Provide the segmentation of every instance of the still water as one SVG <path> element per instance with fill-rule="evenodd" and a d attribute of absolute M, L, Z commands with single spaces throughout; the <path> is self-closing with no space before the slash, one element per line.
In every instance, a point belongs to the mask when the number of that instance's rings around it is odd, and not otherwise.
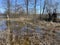
<path fill-rule="evenodd" d="M 0 31 L 3 30 L 5 30 L 7 28 L 6 21 L 4 20 L 0 20 Z"/>
<path fill-rule="evenodd" d="M 0 20 L 0 31 L 5 30 L 7 29 L 6 20 Z M 37 33 L 44 34 L 44 30 L 40 30 L 42 29 L 38 27 L 37 26 L 34 30 L 28 29 L 28 32 L 31 33 L 34 31 Z M 27 28 L 28 28 L 26 25 L 22 27 L 19 32 L 21 31 L 22 32 L 27 32 Z M 56 31 L 57 36 L 59 36 L 60 38 L 60 31 Z M 31 26 L 32 25 L 28 26 L 31 27 Z"/>

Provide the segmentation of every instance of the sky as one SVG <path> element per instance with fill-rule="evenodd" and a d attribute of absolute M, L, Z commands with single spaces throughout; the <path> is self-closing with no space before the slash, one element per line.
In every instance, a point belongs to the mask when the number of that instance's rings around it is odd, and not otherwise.
<path fill-rule="evenodd" d="M 0 13 L 4 13 L 5 9 L 4 10 L 3 2 L 1 2 L 6 0 L 0 0 Z M 37 4 L 36 7 L 37 13 L 40 13 L 40 5 L 39 7 L 40 1 L 38 0 L 37 0 Z M 42 13 L 44 4 L 44 0 L 41 0 L 41 13 Z M 21 5 L 24 4 L 24 0 L 18 0 L 18 2 L 17 3 Z M 60 1 L 60 0 L 56 1 L 58 0 L 52 0 L 53 3 L 58 2 L 60 3 Z M 57 8 L 58 12 L 60 12 L 60 4 L 59 4 L 58 8 L 59 6 L 58 10 Z M 12 4 L 14 4 L 14 1 L 16 0 L 11 0 Z M 29 4 L 29 8 L 32 8 L 31 4 Z"/>
<path fill-rule="evenodd" d="M 0 11 L 2 14 L 5 10 L 3 4 L 3 2 L 1 2 L 5 0 L 1 0 L 0 1 L 0 5 L 1 3 L 0 7 Z M 36 7 L 36 8 L 38 11 L 36 12 L 39 12 L 40 8 L 40 6 L 38 6 L 38 2 L 41 2 L 39 1 L 38 0 Z M 24 0 L 18 0 L 18 4 L 24 4 Z M 41 8 L 42 8 L 44 0 L 41 1 L 42 5 Z M 33 5 L 29 4 L 30 7 L 28 8 L 32 8 L 32 6 Z M 12 4 L 14 4 L 14 1 L 16 0 L 12 0 Z"/>

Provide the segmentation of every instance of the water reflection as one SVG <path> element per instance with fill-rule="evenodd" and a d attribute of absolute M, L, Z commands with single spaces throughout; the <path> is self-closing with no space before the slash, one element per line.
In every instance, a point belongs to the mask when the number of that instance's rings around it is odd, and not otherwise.
<path fill-rule="evenodd" d="M 6 24 L 6 20 L 0 20 L 0 30 L 6 30 L 7 26 Z"/>
<path fill-rule="evenodd" d="M 23 26 L 21 29 L 20 27 L 18 33 L 16 29 L 15 28 L 14 33 L 18 34 L 19 32 L 24 33 L 22 32 L 27 32 L 28 29 L 28 33 L 33 33 L 34 32 L 42 34 L 44 34 L 44 31 L 46 30 L 40 30 L 42 29 L 38 27 L 38 26 L 34 28 L 31 26 L 30 24 L 27 28 L 27 25 Z M 6 20 L 0 20 L 0 32 L 2 30 L 6 30 L 7 29 Z M 59 31 L 55 31 L 58 33 L 55 33 L 59 36 L 60 36 L 60 32 Z M 16 26 L 17 29 L 18 27 L 18 25 L 14 25 Z M 33 28 L 35 30 L 32 30 L 32 28 Z M 15 23 L 14 21 L 13 25 Z"/>

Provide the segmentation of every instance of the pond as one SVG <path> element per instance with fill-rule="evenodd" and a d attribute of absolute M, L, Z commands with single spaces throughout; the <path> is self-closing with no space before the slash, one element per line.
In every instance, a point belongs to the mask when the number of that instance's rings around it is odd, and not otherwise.
<path fill-rule="evenodd" d="M 7 27 L 6 22 L 5 20 L 0 20 L 0 32 L 2 30 L 6 30 Z"/>
<path fill-rule="evenodd" d="M 30 34 L 34 32 L 37 33 L 41 34 L 42 36 L 45 32 L 45 30 L 43 30 L 37 26 L 38 27 L 33 28 L 30 24 L 27 28 L 27 25 L 26 25 L 21 28 L 19 28 L 19 33 L 23 34 L 23 32 L 27 32 L 27 29 L 29 34 L 30 32 Z M 0 20 L 0 31 L 3 31 L 7 29 L 6 20 Z M 60 37 L 60 31 L 56 31 L 57 37 Z M 16 31 L 15 29 L 14 32 L 16 32 Z M 17 28 L 16 26 L 15 28 Z M 19 24 L 18 23 L 18 25 L 19 25 Z M 32 28 L 31 29 L 31 27 L 32 27 Z M 18 33 L 16 33 L 16 34 L 17 34 Z"/>

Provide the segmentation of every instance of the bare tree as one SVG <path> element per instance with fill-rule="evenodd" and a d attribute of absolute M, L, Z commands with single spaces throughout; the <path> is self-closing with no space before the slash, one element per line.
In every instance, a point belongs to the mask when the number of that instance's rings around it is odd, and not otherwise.
<path fill-rule="evenodd" d="M 12 31 L 10 29 L 10 19 L 9 21 L 10 16 L 10 12 L 11 0 L 4 0 L 6 1 L 2 1 L 4 2 L 4 6 L 7 8 L 4 9 L 8 12 L 6 13 L 7 15 L 7 20 L 8 18 L 7 23 L 7 28 L 8 26 L 7 33 L 7 37 L 6 42 L 7 44 L 5 45 L 11 45 L 12 43 Z"/>
<path fill-rule="evenodd" d="M 28 0 L 25 0 L 26 10 L 28 16 L 28 2 L 29 4 Z"/>
<path fill-rule="evenodd" d="M 35 16 L 36 14 L 36 0 L 34 0 L 34 6 Z"/>
<path fill-rule="evenodd" d="M 8 15 L 10 15 L 10 0 L 7 0 L 7 5 L 8 11 Z"/>
<path fill-rule="evenodd" d="M 40 0 L 40 20 L 41 18 L 41 1 L 43 0 Z"/>
<path fill-rule="evenodd" d="M 7 0 L 7 10 L 8 10 L 7 14 L 8 22 L 7 21 L 8 25 L 8 35 L 7 39 L 8 37 L 7 43 L 8 41 L 7 45 L 10 45 L 8 44 L 12 45 L 12 31 L 10 29 L 10 23 L 9 19 L 10 13 L 10 3 L 11 5 L 10 0 Z"/>
<path fill-rule="evenodd" d="M 16 10 L 17 4 L 17 0 L 15 0 L 15 13 L 16 15 Z"/>

